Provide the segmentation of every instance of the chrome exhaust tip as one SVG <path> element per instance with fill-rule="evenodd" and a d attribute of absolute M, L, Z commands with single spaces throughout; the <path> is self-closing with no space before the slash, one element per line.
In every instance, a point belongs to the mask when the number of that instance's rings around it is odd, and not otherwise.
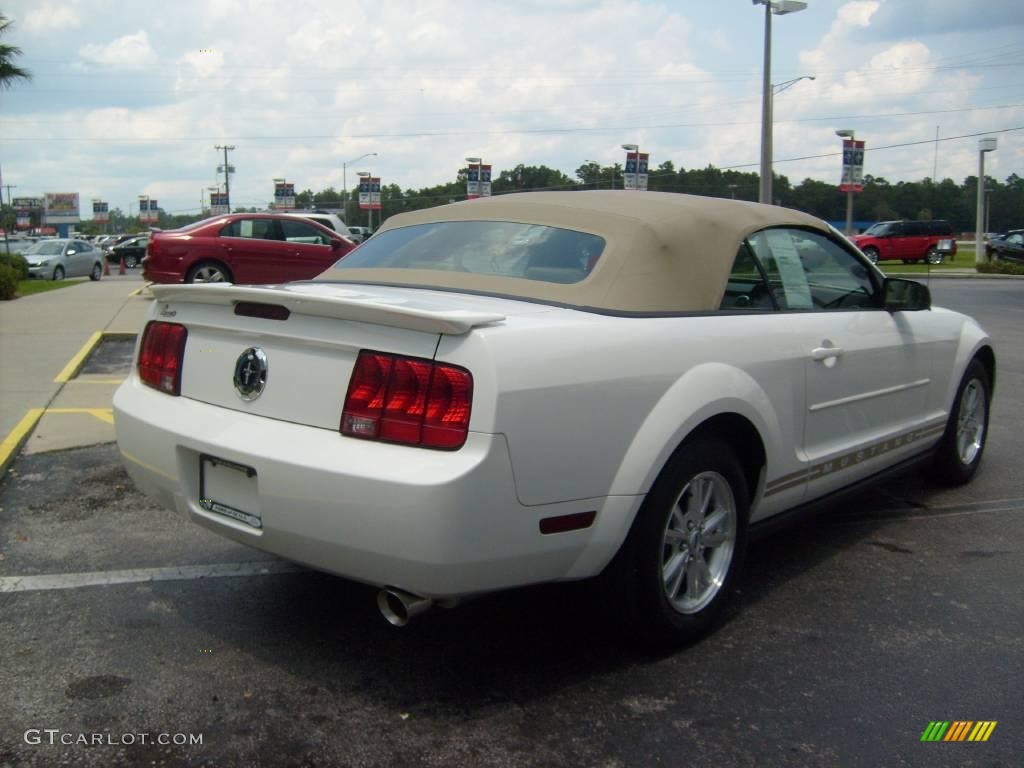
<path fill-rule="evenodd" d="M 434 603 L 432 599 L 419 596 L 394 588 L 387 588 L 379 591 L 377 595 L 377 605 L 383 617 L 392 625 L 398 627 L 404 627 L 415 617 L 431 609 Z"/>

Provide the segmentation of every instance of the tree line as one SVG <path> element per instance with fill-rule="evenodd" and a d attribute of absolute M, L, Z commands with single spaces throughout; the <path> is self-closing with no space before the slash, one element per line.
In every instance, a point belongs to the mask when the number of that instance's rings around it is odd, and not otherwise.
<path fill-rule="evenodd" d="M 898 219 L 947 219 L 958 233 L 975 231 L 977 176 L 967 176 L 961 184 L 947 178 L 938 183 L 927 177 L 924 181 L 891 183 L 883 177 L 866 175 L 863 192 L 854 195 L 854 220 L 871 222 Z M 574 178 L 548 166 L 518 165 L 502 172 L 492 181 L 492 194 L 497 195 L 523 191 L 622 189 L 623 169 L 620 164 L 607 166 L 587 162 L 576 169 Z M 714 168 L 678 169 L 669 160 L 649 172 L 648 190 L 681 193 L 754 201 L 758 199 L 759 173 Z M 806 178 L 795 186 L 785 175 L 775 174 L 772 187 L 778 205 L 801 210 L 829 221 L 845 221 L 846 195 L 838 190 L 838 185 Z M 429 208 L 466 198 L 465 169 L 452 181 L 434 186 L 402 190 L 397 184 L 381 185 L 382 211 L 374 212 L 374 223 L 400 212 Z M 985 231 L 1001 232 L 1015 228 L 1024 228 L 1024 178 L 1014 173 L 1002 182 L 987 176 L 989 220 Z M 332 187 L 318 192 L 307 189 L 295 196 L 298 208 L 342 208 L 342 194 Z M 368 212 L 358 210 L 358 189 L 349 194 L 348 224 L 366 224 Z"/>
<path fill-rule="evenodd" d="M 898 219 L 948 219 L 956 232 L 974 232 L 977 176 L 968 176 L 960 184 L 951 179 L 891 183 L 883 177 L 866 175 L 863 192 L 855 195 L 854 220 L 868 222 Z M 493 196 L 523 191 L 621 189 L 623 185 L 623 166 L 586 163 L 576 169 L 575 178 L 545 165 L 519 165 L 503 171 L 491 181 Z M 649 172 L 648 188 L 652 191 L 682 193 L 754 201 L 758 200 L 759 173 L 720 169 L 710 165 L 699 169 L 677 168 L 668 160 Z M 829 221 L 845 221 L 846 198 L 837 185 L 807 178 L 795 186 L 785 175 L 775 174 L 773 189 L 777 204 L 801 210 Z M 381 185 L 382 210 L 373 212 L 374 229 L 391 215 L 455 202 L 466 199 L 465 168 L 449 182 L 416 189 L 403 189 L 397 184 Z M 990 177 L 985 178 L 989 197 L 989 220 L 984 229 L 993 233 L 1024 227 L 1024 178 L 1014 173 L 1002 182 Z M 337 210 L 343 209 L 342 191 L 330 187 L 316 192 L 308 188 L 295 195 L 298 209 L 323 208 Z M 84 222 L 78 228 L 85 233 L 108 231 L 135 231 L 147 228 L 114 208 L 107 226 Z M 368 212 L 358 208 L 358 186 L 349 191 L 346 222 L 351 225 L 368 225 Z M 167 230 L 201 219 L 207 214 L 169 214 L 161 210 L 158 226 Z M 236 213 L 270 209 L 237 208 Z"/>

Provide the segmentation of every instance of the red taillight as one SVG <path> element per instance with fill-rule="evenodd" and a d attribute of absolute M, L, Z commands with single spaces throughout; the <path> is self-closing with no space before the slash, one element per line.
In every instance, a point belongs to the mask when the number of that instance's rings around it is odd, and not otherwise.
<path fill-rule="evenodd" d="M 169 394 L 180 395 L 182 363 L 188 331 L 183 325 L 158 321 L 150 321 L 145 328 L 138 361 L 138 373 L 143 382 L 152 387 Z"/>
<path fill-rule="evenodd" d="M 462 446 L 467 438 L 472 396 L 472 377 L 469 371 L 459 367 L 418 358 L 413 358 L 363 350 L 359 353 L 350 382 L 341 421 L 341 434 L 367 439 L 454 450 Z"/>

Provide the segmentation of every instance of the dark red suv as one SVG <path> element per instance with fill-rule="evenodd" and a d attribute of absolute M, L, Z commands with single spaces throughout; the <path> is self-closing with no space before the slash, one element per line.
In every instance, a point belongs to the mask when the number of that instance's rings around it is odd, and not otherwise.
<path fill-rule="evenodd" d="M 925 260 L 931 264 L 940 264 L 945 257 L 952 258 L 956 253 L 956 242 L 952 227 L 947 221 L 939 220 L 913 221 L 902 220 L 877 223 L 861 234 L 851 238 L 855 245 L 873 262 L 888 260 L 902 260 L 905 264 Z"/>
<path fill-rule="evenodd" d="M 241 284 L 265 284 L 310 279 L 324 271 L 356 246 L 352 241 L 314 222 L 276 214 L 238 213 L 209 218 L 176 230 L 152 232 L 143 265 L 143 279 L 159 283 L 231 282 Z"/>

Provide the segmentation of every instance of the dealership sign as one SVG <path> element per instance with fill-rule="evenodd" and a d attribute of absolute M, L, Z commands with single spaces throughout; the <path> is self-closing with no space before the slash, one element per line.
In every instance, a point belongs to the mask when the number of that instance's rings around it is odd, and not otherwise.
<path fill-rule="evenodd" d="M 46 193 L 44 197 L 45 219 L 47 225 L 76 223 L 80 222 L 79 209 L 79 193 Z"/>
<path fill-rule="evenodd" d="M 633 190 L 646 191 L 648 187 L 648 173 L 649 153 L 642 153 L 634 151 L 627 151 L 624 176 L 624 189 Z"/>
<path fill-rule="evenodd" d="M 44 202 L 42 198 L 32 197 L 19 197 L 12 199 L 11 204 L 16 212 L 16 228 L 21 229 L 28 229 L 32 227 L 32 221 L 33 215 L 42 209 Z"/>
<path fill-rule="evenodd" d="M 94 200 L 92 205 L 93 215 L 93 221 L 100 223 L 105 223 L 109 221 L 109 204 L 106 202 Z"/>
<path fill-rule="evenodd" d="M 230 208 L 228 194 L 219 192 L 210 192 L 210 213 L 214 216 L 225 215 L 230 213 Z"/>
<path fill-rule="evenodd" d="M 491 184 L 492 166 L 488 164 L 471 164 L 467 170 L 467 198 L 472 199 L 491 196 Z"/>
<path fill-rule="evenodd" d="M 839 188 L 842 192 L 863 192 L 863 178 L 864 150 L 865 142 L 851 139 L 843 139 L 843 161 L 841 182 Z"/>
<path fill-rule="evenodd" d="M 361 177 L 359 189 L 359 205 L 360 209 L 369 210 L 381 210 L 380 181 L 379 177 L 365 177 Z"/>
<path fill-rule="evenodd" d="M 281 182 L 275 181 L 274 198 L 274 208 L 287 210 L 295 208 L 295 196 L 293 183 Z"/>
<path fill-rule="evenodd" d="M 146 222 L 155 223 L 159 220 L 158 203 L 156 199 L 150 199 L 144 198 L 139 200 L 139 222 Z"/>

